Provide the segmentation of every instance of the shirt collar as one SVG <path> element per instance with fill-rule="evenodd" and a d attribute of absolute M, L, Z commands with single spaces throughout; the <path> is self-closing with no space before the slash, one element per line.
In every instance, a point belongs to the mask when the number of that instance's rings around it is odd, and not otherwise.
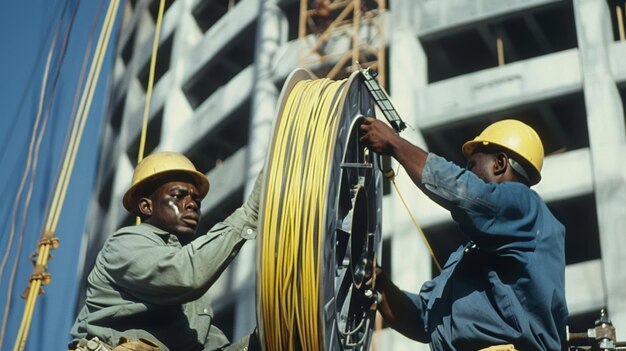
<path fill-rule="evenodd" d="M 179 246 L 182 246 L 176 235 L 175 235 L 148 223 L 142 223 L 139 225 L 143 226 L 149 231 L 163 238 L 164 241 L 168 244 Z"/>

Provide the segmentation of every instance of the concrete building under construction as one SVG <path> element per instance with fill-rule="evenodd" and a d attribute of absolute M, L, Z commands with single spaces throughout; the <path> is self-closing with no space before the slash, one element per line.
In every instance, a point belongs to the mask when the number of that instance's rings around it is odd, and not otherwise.
<path fill-rule="evenodd" d="M 279 92 L 288 74 L 297 67 L 307 67 L 319 76 L 345 77 L 355 59 L 365 66 L 373 65 L 402 117 L 411 127 L 402 136 L 429 150 L 463 166 L 461 144 L 475 136 L 489 123 L 510 116 L 533 125 L 543 140 L 546 154 L 542 180 L 535 188 L 566 228 L 566 291 L 572 332 L 590 329 L 601 308 L 607 308 L 622 340 L 626 335 L 626 272 L 622 258 L 626 249 L 626 137 L 624 111 L 626 100 L 626 40 L 624 32 L 624 0 L 360 0 L 327 1 L 329 13 L 321 14 L 314 1 L 282 0 L 168 0 L 161 30 L 145 152 L 169 150 L 184 152 L 211 181 L 211 190 L 202 207 L 202 232 L 240 206 L 264 160 Z M 86 268 L 106 237 L 118 228 L 133 222 L 120 201 L 130 181 L 137 157 L 158 0 L 130 0 L 125 3 L 113 73 L 108 120 L 101 141 L 99 176 L 92 200 L 89 228 L 100 240 L 89 244 Z M 384 183 L 382 264 L 401 288 L 415 292 L 436 273 L 430 257 L 395 191 Z M 216 324 L 234 339 L 246 334 L 255 327 L 255 248 L 247 245 L 213 289 Z M 462 240 L 448 213 L 421 194 L 406 176 L 399 175 L 398 185 L 441 262 Z M 374 334 L 372 347 L 381 350 L 417 349 L 417 344 L 386 327 Z"/>

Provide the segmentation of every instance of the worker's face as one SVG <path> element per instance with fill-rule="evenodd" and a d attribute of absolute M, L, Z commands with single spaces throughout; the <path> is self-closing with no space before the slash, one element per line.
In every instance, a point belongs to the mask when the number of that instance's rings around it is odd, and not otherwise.
<path fill-rule="evenodd" d="M 495 155 L 490 153 L 486 153 L 478 151 L 473 154 L 469 159 L 467 163 L 466 169 L 476 174 L 480 178 L 487 182 L 491 182 L 495 181 L 494 172 L 495 159 Z"/>
<path fill-rule="evenodd" d="M 157 188 L 150 197 L 152 208 L 152 213 L 150 217 L 146 222 L 173 234 L 188 235 L 193 236 L 196 232 L 200 217 L 200 210 L 201 200 L 197 187 L 192 183 L 184 181 L 169 181 Z"/>

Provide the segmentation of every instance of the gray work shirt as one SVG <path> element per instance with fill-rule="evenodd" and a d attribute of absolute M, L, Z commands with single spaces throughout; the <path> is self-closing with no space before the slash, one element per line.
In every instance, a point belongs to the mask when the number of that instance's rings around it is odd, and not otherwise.
<path fill-rule="evenodd" d="M 230 343 L 221 330 L 212 324 L 213 312 L 208 290 L 247 240 L 256 238 L 257 216 L 257 205 L 251 206 L 247 203 L 222 222 L 217 224 L 206 234 L 200 236 L 183 247 L 176 236 L 146 223 L 120 229 L 108 238 L 97 258 L 94 268 L 89 275 L 85 305 L 80 312 L 71 331 L 74 340 L 96 337 L 114 346 L 122 335 L 131 339 L 147 338 L 159 344 L 162 350 L 182 351 L 191 350 L 217 350 Z"/>

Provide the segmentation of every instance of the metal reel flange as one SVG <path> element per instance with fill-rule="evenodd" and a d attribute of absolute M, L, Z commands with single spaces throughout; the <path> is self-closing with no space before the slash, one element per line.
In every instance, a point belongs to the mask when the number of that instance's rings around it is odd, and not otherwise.
<path fill-rule="evenodd" d="M 382 175 L 377 164 L 378 158 L 371 156 L 360 142 L 360 126 L 364 121 L 363 115 L 374 116 L 373 103 L 368 93 L 360 83 L 354 73 L 350 78 L 344 99 L 342 126 L 338 133 L 333 170 L 338 176 L 329 189 L 329 203 L 334 198 L 335 203 L 328 205 L 326 240 L 324 246 L 324 261 L 326 265 L 324 271 L 324 318 L 327 350 L 368 350 L 376 311 L 371 309 L 376 298 L 370 282 L 375 254 L 380 247 L 381 237 L 382 205 Z"/>

